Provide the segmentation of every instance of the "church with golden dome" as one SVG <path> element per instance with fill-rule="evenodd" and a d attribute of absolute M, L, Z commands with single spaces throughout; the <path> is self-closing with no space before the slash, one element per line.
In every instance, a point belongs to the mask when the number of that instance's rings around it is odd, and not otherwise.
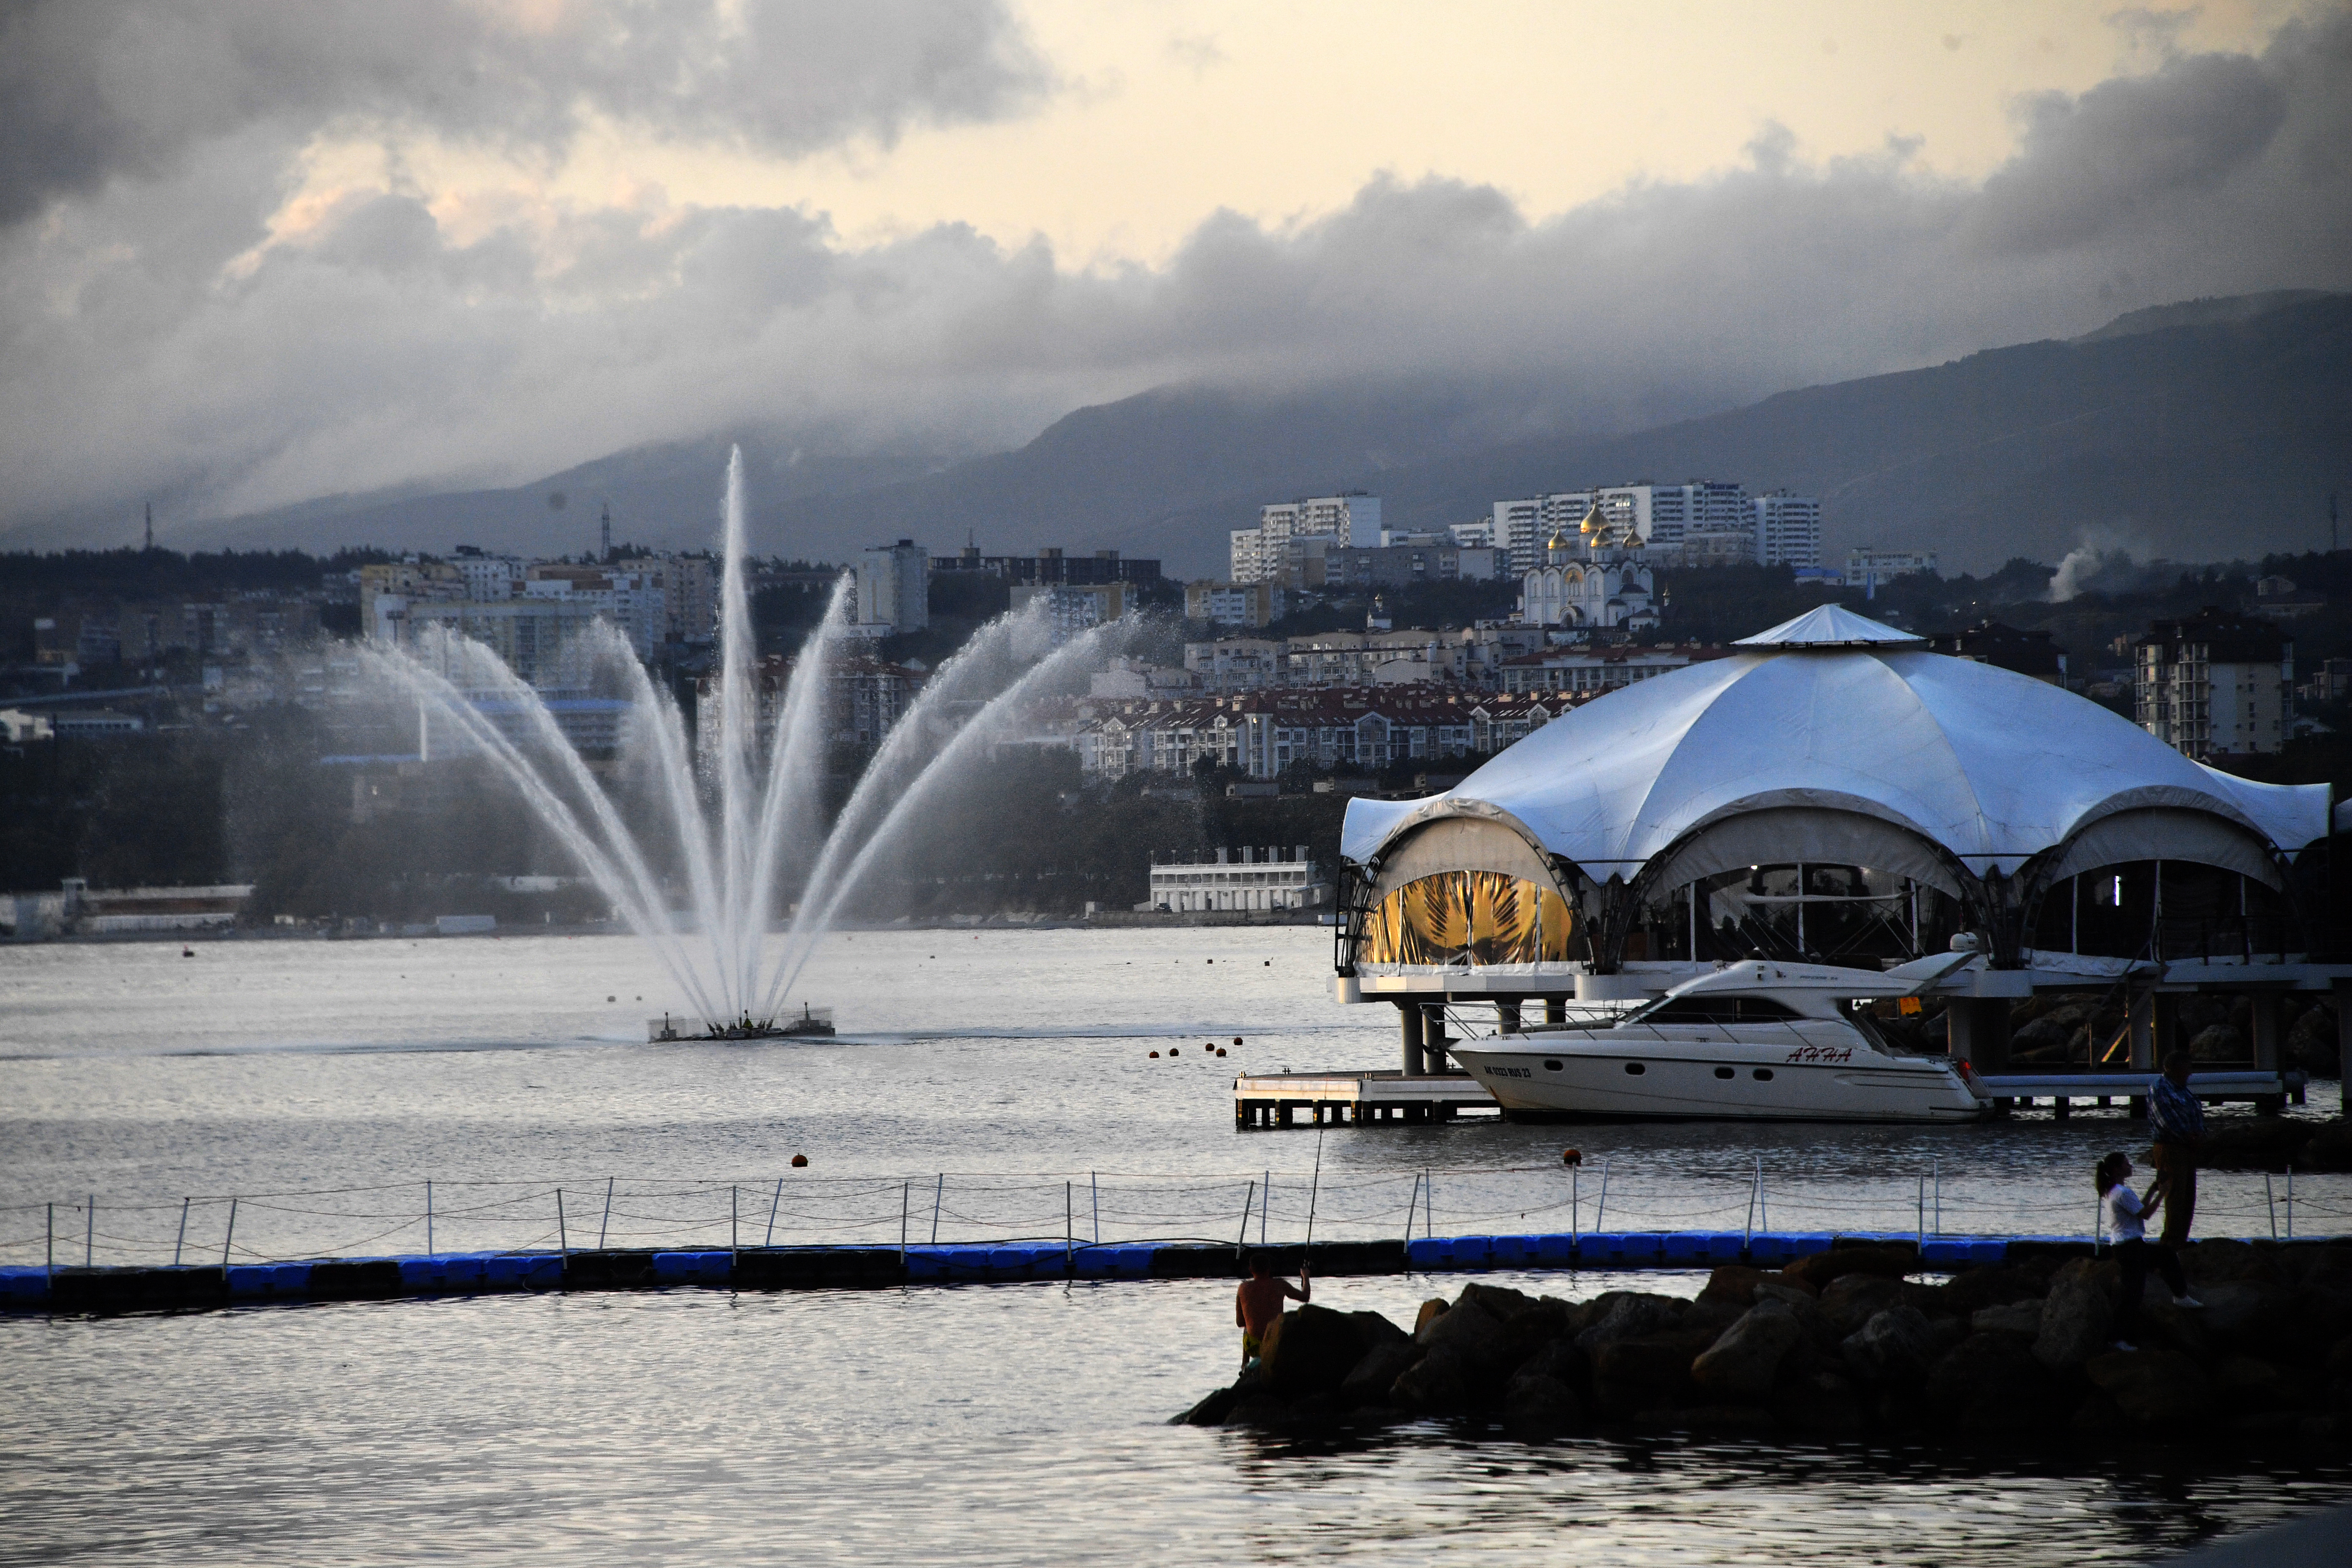
<path fill-rule="evenodd" d="M 1655 629 L 1660 620 L 1654 605 L 1653 574 L 1637 525 L 1631 517 L 1611 517 L 1596 501 L 1588 511 L 1572 539 L 1565 529 L 1557 529 L 1543 549 L 1543 560 L 1524 576 L 1520 619 L 1525 624 L 1537 626 L 1615 628 L 1635 631 Z"/>

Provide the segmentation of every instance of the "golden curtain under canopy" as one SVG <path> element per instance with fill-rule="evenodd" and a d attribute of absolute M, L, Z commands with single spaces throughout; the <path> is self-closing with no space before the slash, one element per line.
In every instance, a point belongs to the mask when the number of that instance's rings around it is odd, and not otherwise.
<path fill-rule="evenodd" d="M 1557 890 L 1496 871 L 1460 870 L 1435 873 L 1402 885 L 1387 894 L 1367 916 L 1357 954 L 1360 963 L 1437 965 L 1466 963 L 1480 966 L 1564 961 L 1570 957 L 1572 913 Z"/>

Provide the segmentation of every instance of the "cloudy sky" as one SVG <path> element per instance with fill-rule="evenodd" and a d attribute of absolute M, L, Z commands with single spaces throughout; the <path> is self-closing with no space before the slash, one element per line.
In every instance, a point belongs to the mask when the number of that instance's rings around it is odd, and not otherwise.
<path fill-rule="evenodd" d="M 0 18 L 0 530 L 72 519 L 109 543 L 148 495 L 175 521 L 407 483 L 511 484 L 636 443 L 772 425 L 830 454 L 891 447 L 958 454 L 1019 443 L 1069 408 L 1178 381 L 1293 391 L 1333 384 L 1543 385 L 1545 416 L 1601 428 L 2090 327 L 2135 306 L 2280 287 L 2352 288 L 2352 6 L 2242 0 L 2172 11 L 2043 0 L 2036 4 L 1226 4 L 1170 0 L 729 0 L 638 5 L 548 0 L 11 0 Z"/>

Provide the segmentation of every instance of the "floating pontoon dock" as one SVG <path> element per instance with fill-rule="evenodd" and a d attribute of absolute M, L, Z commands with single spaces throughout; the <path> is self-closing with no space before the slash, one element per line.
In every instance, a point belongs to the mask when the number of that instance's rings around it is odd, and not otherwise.
<path fill-rule="evenodd" d="M 429 1255 L 218 1267 L 0 1268 L 0 1309 L 47 1314 L 110 1314 L 291 1303 L 590 1289 L 698 1288 L 751 1290 L 872 1289 L 1049 1280 L 1234 1279 L 1242 1272 L 1243 1248 L 1231 1243 L 1077 1244 L 1057 1241 L 977 1247 L 814 1247 L 691 1251 L 625 1250 Z M 1286 1273 L 1307 1260 L 1324 1276 L 1496 1270 L 1700 1269 L 1743 1262 L 1770 1268 L 1843 1244 L 1895 1246 L 1910 1249 L 1923 1271 L 1947 1271 L 2041 1255 L 2092 1256 L 2094 1244 L 2083 1237 L 1918 1237 L 1914 1234 L 1731 1231 L 1470 1236 L 1263 1247 Z M 2256 1244 L 2301 1247 L 2347 1244 L 2345 1239 Z"/>
<path fill-rule="evenodd" d="M 1494 1097 L 1466 1071 L 1407 1073 L 1397 1069 L 1361 1072 L 1281 1073 L 1237 1076 L 1234 1088 L 1237 1129 L 1307 1125 L 1421 1123 L 1451 1120 L 1465 1110 L 1500 1112 Z"/>

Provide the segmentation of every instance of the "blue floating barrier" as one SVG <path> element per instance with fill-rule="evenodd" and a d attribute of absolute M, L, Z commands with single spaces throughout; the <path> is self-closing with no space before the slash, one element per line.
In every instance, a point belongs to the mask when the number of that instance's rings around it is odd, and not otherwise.
<path fill-rule="evenodd" d="M 269 1294 L 276 1297 L 301 1296 L 308 1293 L 312 1264 L 297 1262 L 271 1265 Z"/>
<path fill-rule="evenodd" d="M 1661 1237 L 1660 1247 L 1661 1260 L 1669 1265 L 1704 1263 L 1709 1259 L 1708 1237 L 1696 1233 L 1670 1233 Z"/>
<path fill-rule="evenodd" d="M 958 1247 L 947 1251 L 951 1278 L 963 1279 L 976 1279 L 984 1277 L 989 1270 L 991 1252 L 988 1248 Z"/>
<path fill-rule="evenodd" d="M 1537 1260 L 1541 1267 L 1566 1268 L 1577 1262 L 1576 1237 L 1566 1235 L 1545 1235 L 1534 1238 Z"/>
<path fill-rule="evenodd" d="M 1408 1241 L 1405 1248 L 1408 1266 L 1412 1268 L 1426 1271 L 1440 1270 L 1450 1267 L 1449 1244 L 1432 1237 L 1422 1237 Z"/>
<path fill-rule="evenodd" d="M 1967 1261 L 1971 1265 L 1996 1265 L 2005 1262 L 2008 1255 L 2008 1242 L 2002 1239 L 1971 1238 L 1967 1244 Z"/>
<path fill-rule="evenodd" d="M 455 1291 L 477 1291 L 484 1285 L 486 1274 L 486 1259 L 479 1254 L 447 1255 L 438 1259 L 440 1279 L 438 1282 L 442 1289 Z"/>
<path fill-rule="evenodd" d="M 49 1295 L 49 1281 L 46 1268 L 0 1268 L 0 1301 L 10 1307 L 24 1307 L 46 1302 Z"/>
<path fill-rule="evenodd" d="M 397 1258 L 402 1286 L 405 1289 L 421 1293 L 437 1290 L 442 1288 L 444 1281 L 442 1260 L 434 1257 L 419 1256 Z"/>
<path fill-rule="evenodd" d="M 907 1274 L 909 1279 L 933 1280 L 945 1279 L 950 1271 L 947 1258 L 938 1251 L 917 1247 L 908 1247 L 906 1257 Z"/>
<path fill-rule="evenodd" d="M 1800 1233 L 1780 1233 L 1781 1258 L 1788 1261 L 1830 1250 L 1836 1237 L 1830 1232 L 1803 1232 Z"/>
<path fill-rule="evenodd" d="M 1536 1258 L 1536 1237 L 1517 1236 L 1497 1236 L 1491 1238 L 1488 1259 L 1489 1266 L 1497 1268 L 1517 1268 L 1534 1262 Z"/>
<path fill-rule="evenodd" d="M 656 1280 L 665 1284 L 723 1285 L 731 1278 L 732 1258 L 727 1251 L 657 1252 L 652 1258 Z M 560 1259 L 556 1275 L 560 1283 Z"/>
<path fill-rule="evenodd" d="M 1969 1262 L 1969 1245 L 1965 1239 L 1930 1237 L 1920 1249 L 1923 1263 L 1938 1266 L 1964 1266 Z"/>
<path fill-rule="evenodd" d="M 992 1278 L 1027 1278 L 1038 1262 L 1037 1249 L 1027 1247 L 1004 1247 L 991 1249 L 988 1254 L 987 1269 Z"/>
<path fill-rule="evenodd" d="M 1156 1248 L 1146 1247 L 1122 1247 L 1113 1250 L 1112 1255 L 1116 1272 L 1122 1276 L 1147 1277 L 1150 1272 Z"/>
<path fill-rule="evenodd" d="M 1456 1269 L 1483 1269 L 1492 1267 L 1493 1250 L 1496 1238 L 1489 1236 L 1466 1236 L 1452 1238 L 1448 1259 Z"/>
<path fill-rule="evenodd" d="M 1728 1232 L 1706 1233 L 1706 1258 L 1712 1264 L 1735 1264 L 1740 1261 L 1746 1244 L 1746 1238 L 1741 1233 Z"/>
<path fill-rule="evenodd" d="M 1634 1268 L 1659 1267 L 1664 1260 L 1664 1236 L 1660 1233 L 1624 1233 L 1619 1237 L 1618 1260 L 1622 1266 Z"/>
<path fill-rule="evenodd" d="M 518 1254 L 502 1254 L 489 1256 L 484 1261 L 483 1288 L 489 1289 L 514 1289 L 526 1288 L 529 1266 L 531 1260 L 528 1256 Z"/>
<path fill-rule="evenodd" d="M 266 1297 L 271 1294 L 275 1270 L 271 1266 L 231 1266 L 225 1271 L 227 1289 L 232 1297 Z"/>

